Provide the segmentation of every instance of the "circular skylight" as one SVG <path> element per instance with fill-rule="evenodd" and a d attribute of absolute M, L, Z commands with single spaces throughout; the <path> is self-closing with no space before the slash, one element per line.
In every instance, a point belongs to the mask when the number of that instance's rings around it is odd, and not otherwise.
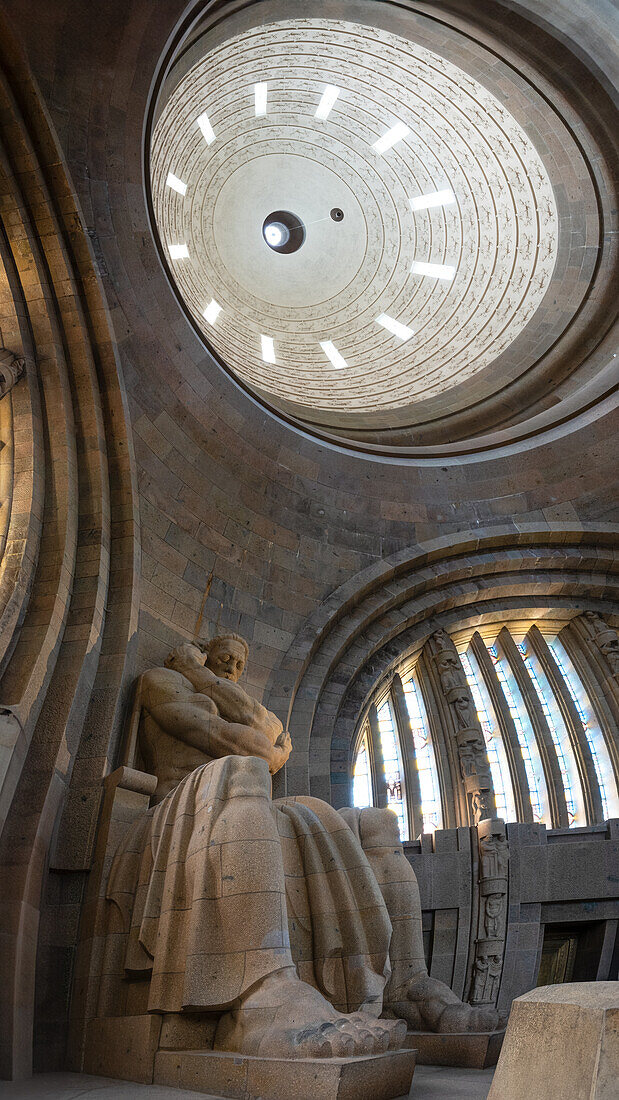
<path fill-rule="evenodd" d="M 297 19 L 267 24 L 226 40 L 186 73 L 165 103 L 153 133 L 151 163 L 153 204 L 163 248 L 185 304 L 213 350 L 250 387 L 306 410 L 360 413 L 401 408 L 440 394 L 479 373 L 509 347 L 535 313 L 548 287 L 557 252 L 557 215 L 552 188 L 541 158 L 520 125 L 486 88 L 445 58 L 389 32 L 344 21 Z"/>

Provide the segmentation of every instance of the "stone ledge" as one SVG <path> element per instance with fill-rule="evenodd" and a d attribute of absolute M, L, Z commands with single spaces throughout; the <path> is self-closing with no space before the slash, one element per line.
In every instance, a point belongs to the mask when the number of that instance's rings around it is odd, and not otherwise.
<path fill-rule="evenodd" d="M 155 1059 L 154 1084 L 200 1091 L 235 1100 L 310 1100 L 392 1100 L 409 1094 L 415 1066 L 415 1051 L 410 1049 L 348 1059 L 280 1059 L 210 1051 L 159 1051 Z"/>
<path fill-rule="evenodd" d="M 408 1031 L 405 1044 L 408 1049 L 416 1049 L 416 1061 L 417 1065 L 436 1065 L 482 1069 L 496 1065 L 500 1052 L 505 1032 L 499 1031 L 484 1033 L 444 1033 Z"/>

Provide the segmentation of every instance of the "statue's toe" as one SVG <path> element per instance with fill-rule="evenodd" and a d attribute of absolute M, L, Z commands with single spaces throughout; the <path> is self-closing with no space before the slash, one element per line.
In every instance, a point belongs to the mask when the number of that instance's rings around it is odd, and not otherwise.
<path fill-rule="evenodd" d="M 375 1044 L 376 1048 L 379 1053 L 384 1053 L 389 1049 L 390 1043 L 390 1036 L 388 1030 L 378 1026 L 374 1031 L 375 1037 Z"/>
<path fill-rule="evenodd" d="M 388 1049 L 395 1050 L 400 1049 L 404 1043 L 408 1029 L 406 1021 L 402 1019 L 389 1020 L 381 1017 L 380 1024 L 388 1031 L 389 1041 Z"/>

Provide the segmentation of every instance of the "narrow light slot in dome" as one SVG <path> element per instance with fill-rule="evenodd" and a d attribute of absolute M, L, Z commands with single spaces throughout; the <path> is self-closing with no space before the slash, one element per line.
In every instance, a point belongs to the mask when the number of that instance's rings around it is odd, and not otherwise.
<path fill-rule="evenodd" d="M 410 339 L 414 334 L 414 330 L 406 326 L 397 320 L 384 313 L 376 318 L 376 322 L 402 341 Z"/>
<path fill-rule="evenodd" d="M 213 299 L 203 311 L 203 315 L 209 325 L 214 326 L 217 319 L 222 309 L 222 307 Z"/>
<path fill-rule="evenodd" d="M 456 201 L 455 195 L 451 189 L 445 189 L 438 191 L 417 196 L 410 199 L 410 203 L 413 211 L 452 204 Z"/>
<path fill-rule="evenodd" d="M 373 144 L 373 148 L 381 155 L 409 134 L 411 129 L 402 122 L 398 122 L 392 128 Z"/>
<path fill-rule="evenodd" d="M 335 369 L 346 369 L 348 365 L 344 358 L 339 352 L 331 341 L 321 341 L 320 345 L 325 354 Z"/>
<path fill-rule="evenodd" d="M 272 337 L 261 335 L 262 358 L 264 362 L 275 364 L 276 362 L 274 345 L 274 341 Z"/>
<path fill-rule="evenodd" d="M 452 280 L 457 270 L 453 266 L 419 262 L 416 261 L 412 263 L 411 270 L 412 274 L 424 275 L 445 280 Z"/>
<path fill-rule="evenodd" d="M 254 85 L 255 103 L 255 113 L 256 117 L 266 116 L 267 112 L 267 83 L 257 83 Z"/>
<path fill-rule="evenodd" d="M 171 259 L 175 260 L 187 258 L 189 257 L 189 252 L 187 244 L 169 244 L 169 252 Z"/>
<path fill-rule="evenodd" d="M 206 112 L 205 112 L 197 118 L 197 123 L 208 146 L 215 140 L 215 133 Z"/>
<path fill-rule="evenodd" d="M 171 172 L 169 172 L 166 181 L 166 185 L 183 196 L 187 193 L 187 185 Z"/>
<path fill-rule="evenodd" d="M 336 86 L 328 84 L 325 88 L 315 114 L 315 118 L 323 120 L 326 119 L 330 113 L 339 95 L 340 89 Z"/>

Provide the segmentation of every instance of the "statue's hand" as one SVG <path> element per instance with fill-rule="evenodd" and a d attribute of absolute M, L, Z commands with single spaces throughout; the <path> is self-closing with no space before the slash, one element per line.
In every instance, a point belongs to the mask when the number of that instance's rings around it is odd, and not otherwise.
<path fill-rule="evenodd" d="M 282 731 L 275 744 L 272 752 L 269 767 L 271 774 L 275 774 L 283 767 L 291 753 L 292 745 L 290 734 L 286 731 Z"/>
<path fill-rule="evenodd" d="M 166 667 L 170 668 L 182 674 L 186 675 L 190 672 L 198 669 L 204 671 L 205 658 L 205 654 L 198 646 L 188 643 L 177 647 L 168 656 L 165 661 Z"/>

